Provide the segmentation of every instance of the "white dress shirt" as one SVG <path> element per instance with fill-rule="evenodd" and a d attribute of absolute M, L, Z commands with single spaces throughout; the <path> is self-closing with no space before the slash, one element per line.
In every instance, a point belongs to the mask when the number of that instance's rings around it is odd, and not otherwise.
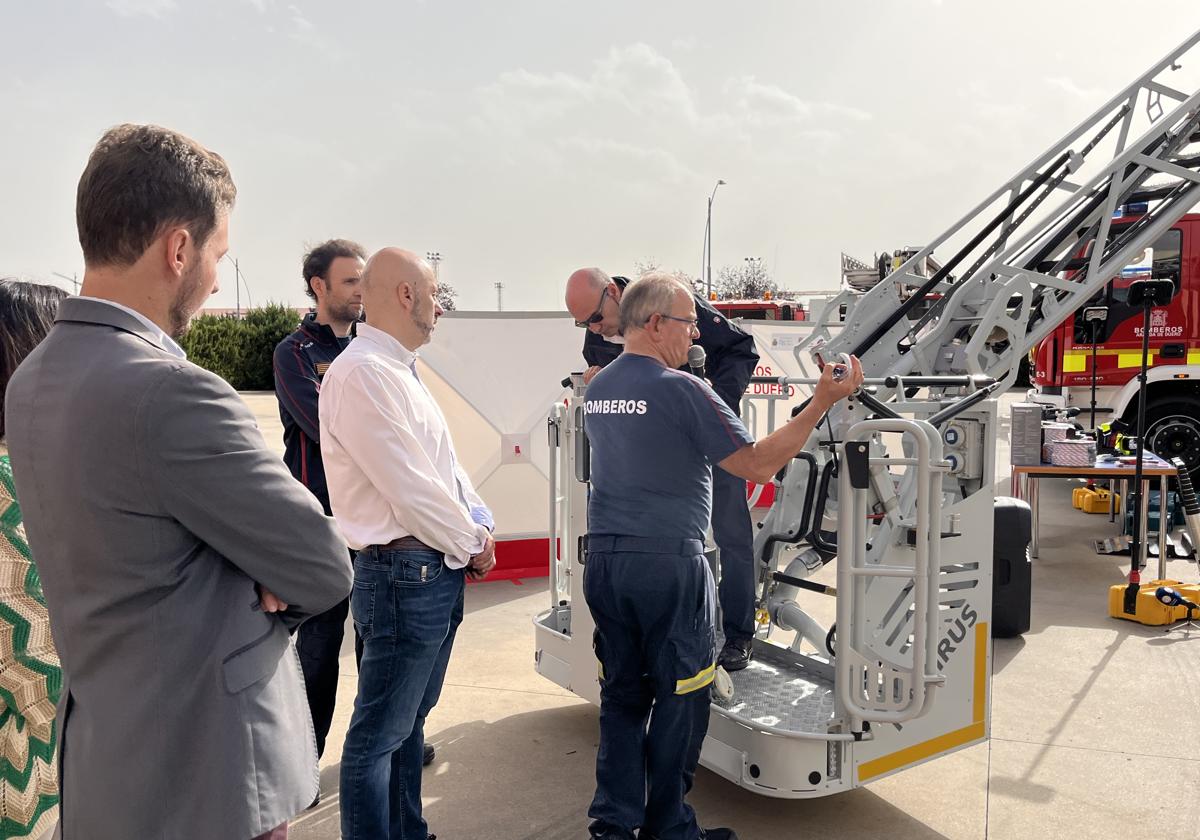
<path fill-rule="evenodd" d="M 150 330 L 158 339 L 161 346 L 168 352 L 182 359 L 186 359 L 186 353 L 179 344 L 156 324 L 143 314 L 131 308 L 111 300 L 81 295 L 78 299 L 96 302 L 108 305 L 132 315 Z"/>
<path fill-rule="evenodd" d="M 323 379 L 319 397 L 320 444 L 333 514 L 351 549 L 386 543 L 408 535 L 444 553 L 447 567 L 463 568 L 486 545 L 491 517 L 456 458 L 444 415 L 415 372 L 416 355 L 389 334 L 366 324 L 358 324 L 357 338 L 332 362 Z"/>

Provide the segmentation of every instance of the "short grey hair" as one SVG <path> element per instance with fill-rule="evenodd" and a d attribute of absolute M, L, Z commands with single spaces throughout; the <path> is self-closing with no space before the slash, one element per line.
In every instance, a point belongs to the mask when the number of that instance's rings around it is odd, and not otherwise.
<path fill-rule="evenodd" d="M 676 297 L 681 293 L 689 298 L 693 295 L 688 287 L 676 278 L 664 272 L 649 272 L 632 283 L 623 291 L 620 302 L 620 330 L 623 335 L 630 329 L 642 329 L 653 314 L 669 314 Z"/>

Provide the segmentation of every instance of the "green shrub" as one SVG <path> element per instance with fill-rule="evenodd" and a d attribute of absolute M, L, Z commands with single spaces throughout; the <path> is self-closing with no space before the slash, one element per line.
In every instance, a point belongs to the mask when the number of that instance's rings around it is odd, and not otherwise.
<path fill-rule="evenodd" d="M 281 304 L 270 303 L 265 306 L 247 311 L 241 319 L 231 315 L 205 315 L 195 318 L 180 343 L 191 361 L 221 376 L 237 390 L 274 390 L 272 358 L 275 346 L 298 325 L 300 318 L 293 309 Z"/>
<path fill-rule="evenodd" d="M 278 343 L 297 328 L 300 318 L 292 308 L 276 303 L 269 303 L 264 307 L 253 309 L 247 312 L 242 320 L 243 346 L 241 361 L 242 384 L 235 386 L 239 390 L 274 390 L 273 363 L 273 353 Z"/>
<path fill-rule="evenodd" d="M 195 318 L 180 342 L 190 361 L 222 377 L 236 388 L 241 366 L 241 357 L 243 350 L 240 321 L 232 315 L 206 315 Z"/>

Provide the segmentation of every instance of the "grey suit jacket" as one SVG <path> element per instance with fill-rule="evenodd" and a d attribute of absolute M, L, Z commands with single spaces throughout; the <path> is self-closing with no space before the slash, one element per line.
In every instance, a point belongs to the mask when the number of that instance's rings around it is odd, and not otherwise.
<path fill-rule="evenodd" d="M 41 575 L 65 678 L 59 709 L 62 791 L 61 827 L 64 840 L 240 840 L 266 832 L 309 806 L 318 789 L 315 743 L 300 670 L 287 630 L 347 597 L 353 579 L 344 540 L 311 495 L 269 451 L 248 408 L 222 378 L 167 353 L 139 320 L 108 304 L 67 298 L 52 331 L 12 377 L 5 400 L 7 441 L 29 543 Z M 261 612 L 255 581 L 292 605 L 281 617 Z"/>

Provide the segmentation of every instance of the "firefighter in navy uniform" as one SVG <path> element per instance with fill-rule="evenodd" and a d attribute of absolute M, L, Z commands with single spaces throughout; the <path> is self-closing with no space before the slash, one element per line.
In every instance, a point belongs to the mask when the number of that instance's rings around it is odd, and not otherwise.
<path fill-rule="evenodd" d="M 589 809 L 591 837 L 615 840 L 737 840 L 729 828 L 701 829 L 684 798 L 691 785 L 709 719 L 710 688 L 715 672 L 714 592 L 711 573 L 703 554 L 703 537 L 710 513 L 714 465 L 742 478 L 765 483 L 803 447 L 827 409 L 862 383 L 861 368 L 855 358 L 839 382 L 828 365 L 810 403 L 782 428 L 756 444 L 730 407 L 703 380 L 679 370 L 698 331 L 696 302 L 687 287 L 665 274 L 650 274 L 630 285 L 621 298 L 619 317 L 626 343 L 623 353 L 594 377 L 585 398 L 585 426 L 592 450 L 584 595 L 596 625 L 594 643 L 600 666 L 601 702 L 596 794 Z"/>
<path fill-rule="evenodd" d="M 728 671 L 744 669 L 750 660 L 753 632 L 756 577 L 753 556 L 753 532 L 747 500 L 745 481 L 722 470 L 713 471 L 712 532 L 720 553 L 721 580 L 718 589 L 725 643 L 718 661 Z M 618 308 L 623 292 L 630 281 L 621 276 L 610 278 L 596 267 L 578 270 L 567 280 L 566 303 L 578 325 L 588 329 L 582 352 L 586 363 L 585 382 L 618 357 L 624 345 L 618 329 Z M 706 376 L 716 393 L 735 415 L 739 413 L 740 401 L 759 361 L 752 336 L 733 324 L 699 295 L 693 295 L 700 334 L 697 341 L 706 351 Z"/>

